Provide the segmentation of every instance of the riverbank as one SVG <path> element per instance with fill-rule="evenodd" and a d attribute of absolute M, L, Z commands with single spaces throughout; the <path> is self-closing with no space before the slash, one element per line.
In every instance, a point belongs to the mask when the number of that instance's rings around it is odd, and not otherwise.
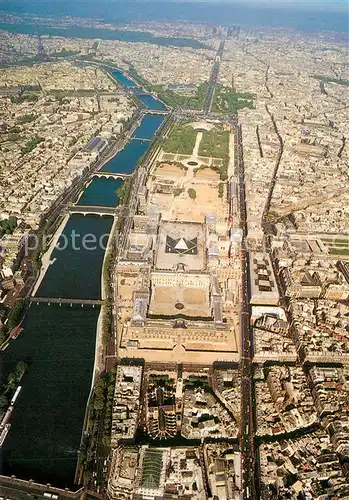
<path fill-rule="evenodd" d="M 99 27 L 92 27 L 72 25 L 73 26 L 65 26 L 63 30 L 64 37 L 71 38 L 114 40 L 129 42 L 147 43 L 164 46 L 189 47 L 199 49 L 207 47 L 198 40 L 187 38 L 175 38 L 156 36 L 149 32 L 145 31 L 136 31 L 111 29 L 107 27 L 103 28 Z M 13 33 L 18 34 L 37 35 L 37 31 L 35 22 L 28 23 L 8 23 L 4 22 L 0 23 L 0 29 Z M 62 36 L 62 27 L 58 25 L 54 26 L 41 21 L 40 26 L 40 36 Z"/>
<path fill-rule="evenodd" d="M 51 255 L 57 244 L 61 235 L 62 234 L 67 223 L 69 218 L 69 213 L 63 219 L 55 233 L 47 250 L 42 256 L 41 259 L 42 264 L 39 275 L 35 284 L 32 291 L 32 296 L 35 296 L 43 279 L 44 279 L 47 270 L 51 263 Z"/>
<path fill-rule="evenodd" d="M 103 341 L 103 317 L 107 313 L 106 309 L 107 305 L 103 304 L 101 308 L 97 326 L 96 345 L 95 361 L 94 370 L 94 378 L 105 369 L 105 355 Z M 118 219 L 119 218 L 115 217 L 111 230 L 106 251 L 104 257 L 101 276 L 101 298 L 105 303 L 108 299 L 108 288 L 113 285 L 106 279 L 110 279 L 110 276 L 107 277 L 105 272 L 107 260 L 110 258 L 110 254 L 113 246 L 113 242 L 115 238 L 118 225 Z M 94 379 L 92 385 L 92 387 L 94 383 Z"/>
<path fill-rule="evenodd" d="M 32 291 L 35 297 L 72 299 L 72 304 L 41 304 L 32 303 L 25 320 L 25 331 L 6 349 L 4 377 L 16 358 L 28 359 L 29 369 L 23 380 L 23 386 L 10 431 L 3 446 L 3 469 L 6 474 L 14 474 L 25 479 L 32 478 L 41 482 L 73 487 L 79 446 L 86 417 L 86 404 L 99 374 L 112 367 L 115 359 L 115 311 L 110 310 L 112 304 L 114 265 L 110 266 L 108 262 L 119 220 L 108 216 L 71 214 L 56 222 L 58 226 L 43 256 L 39 275 Z M 135 119 L 129 129 L 128 136 L 111 145 L 123 148 L 110 159 L 110 152 L 92 168 L 83 180 L 84 188 L 74 191 L 78 201 L 92 184 L 93 172 L 100 169 L 132 174 L 141 163 L 148 164 L 154 153 L 152 140 L 165 117 L 143 113 L 135 114 Z M 97 202 L 101 203 L 101 190 L 95 190 L 99 181 L 90 192 L 88 202 L 92 205 Z M 83 302 L 102 299 L 107 302 L 100 308 Z M 90 239 L 84 243 L 84 237 L 95 236 L 94 249 Z M 56 248 L 61 236 L 63 248 Z M 134 139 L 137 133 L 145 138 Z M 107 349 L 108 358 L 104 357 Z"/>

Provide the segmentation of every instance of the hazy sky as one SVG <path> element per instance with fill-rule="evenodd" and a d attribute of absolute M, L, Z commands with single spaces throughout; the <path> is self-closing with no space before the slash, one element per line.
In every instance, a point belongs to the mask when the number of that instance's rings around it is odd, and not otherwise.
<path fill-rule="evenodd" d="M 278 27 L 282 26 L 307 32 L 324 31 L 331 31 L 348 34 L 348 5 L 347 0 L 0 0 L 0 10 L 21 15 L 26 14 L 59 17 L 64 16 L 100 18 L 119 23 L 127 23 L 137 21 L 157 20 L 176 21 L 197 21 L 224 25 L 239 24 L 243 26 L 258 25 Z"/>
<path fill-rule="evenodd" d="M 211 2 L 246 5 L 251 4 L 257 4 L 261 6 L 269 6 L 276 7 L 282 5 L 298 7 L 310 6 L 313 7 L 339 8 L 348 9 L 348 0 L 152 0 L 107 0 L 108 3 L 113 4 L 136 1 L 140 3 L 155 3 L 164 1 L 175 2 L 181 1 L 192 2 L 200 2 L 205 1 L 209 3 Z M 42 3 L 40 2 L 60 3 L 61 0 L 26 0 L 27 3 Z M 99 1 L 97 0 L 71 0 L 71 3 L 79 3 L 83 4 L 84 2 L 89 3 L 92 1 Z M 14 0 L 2 0 L 0 3 L 18 3 Z"/>
<path fill-rule="evenodd" d="M 251 5 L 255 5 L 267 7 L 274 7 L 283 6 L 292 7 L 298 9 L 311 7 L 312 8 L 322 10 L 324 9 L 329 10 L 337 10 L 348 11 L 348 0 L 167 0 L 170 1 L 196 1 L 198 2 L 203 1 L 208 3 L 213 2 L 235 4 Z M 119 0 L 110 0 L 111 2 L 115 1 L 117 2 Z M 150 0 L 144 0 L 147 1 L 152 1 Z"/>
<path fill-rule="evenodd" d="M 95 3 L 114 5 L 125 3 L 132 3 L 136 2 L 143 3 L 155 3 L 160 2 L 179 3 L 184 2 L 223 3 L 232 5 L 237 4 L 241 6 L 257 5 L 261 7 L 277 7 L 286 6 L 298 10 L 302 9 L 321 10 L 327 10 L 348 12 L 348 4 L 349 0 L 70 0 L 71 5 L 78 4 L 83 5 L 84 3 L 88 4 Z M 0 9 L 1 5 L 22 4 L 22 8 L 26 4 L 45 4 L 50 3 L 54 5 L 67 2 L 65 0 L 0 0 Z"/>
<path fill-rule="evenodd" d="M 258 18 L 262 24 L 271 25 L 277 25 L 277 15 L 284 15 L 286 10 L 292 15 L 298 15 L 297 22 L 292 20 L 294 26 L 306 23 L 315 24 L 323 29 L 327 29 L 328 20 L 327 16 L 331 13 L 336 17 L 336 27 L 332 26 L 333 31 L 349 32 L 348 0 L 0 0 L 0 10 L 17 13 L 27 13 L 58 16 L 63 15 L 102 17 L 105 15 L 112 16 L 114 20 L 116 14 L 119 21 L 125 18 L 136 19 L 146 16 L 156 19 L 168 17 L 175 20 L 177 14 L 177 19 L 193 19 L 193 12 L 197 14 L 196 19 L 210 22 L 207 12 L 211 5 L 215 5 L 213 10 L 216 14 L 214 22 L 225 23 L 231 17 L 232 7 L 237 17 L 237 22 L 244 24 L 250 22 L 246 16 L 252 16 L 254 24 L 258 23 Z M 275 19 L 268 19 L 270 8 L 273 13 Z M 287 20 L 284 16 L 279 21 L 287 25 Z M 308 13 L 306 19 L 303 13 Z M 182 9 L 187 3 L 187 8 Z M 319 20 L 316 16 L 320 16 Z"/>

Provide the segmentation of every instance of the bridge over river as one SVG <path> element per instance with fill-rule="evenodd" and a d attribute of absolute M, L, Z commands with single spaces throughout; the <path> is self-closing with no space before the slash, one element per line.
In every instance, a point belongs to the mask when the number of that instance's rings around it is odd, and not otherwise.
<path fill-rule="evenodd" d="M 111 172 L 105 171 L 98 171 L 93 174 L 93 177 L 104 178 L 108 178 L 106 179 L 112 178 L 117 179 L 124 180 L 130 177 L 132 177 L 132 174 L 118 173 Z"/>
<path fill-rule="evenodd" d="M 68 210 L 70 214 L 94 215 L 101 215 L 99 216 L 109 215 L 113 216 L 117 215 L 118 211 L 118 207 L 102 206 L 77 205 L 71 205 Z"/>
<path fill-rule="evenodd" d="M 138 140 L 144 142 L 149 142 L 149 144 L 152 140 L 153 139 L 139 137 L 135 136 L 132 136 L 132 139 Z"/>
<path fill-rule="evenodd" d="M 170 114 L 171 113 L 167 110 L 153 110 L 147 109 L 146 112 L 147 115 L 161 115 L 166 116 Z M 150 94 L 136 94 L 139 95 L 152 95 Z"/>
<path fill-rule="evenodd" d="M 47 303 L 49 306 L 51 303 L 66 304 L 71 304 L 69 305 L 77 304 L 82 306 L 87 305 L 91 305 L 93 306 L 98 305 L 102 305 L 104 301 L 103 300 L 85 299 L 62 298 L 51 298 L 31 296 L 30 298 L 30 302 L 39 304 L 40 303 Z"/>
<path fill-rule="evenodd" d="M 20 484 L 8 492 L 11 498 L 21 499 L 19 491 L 23 491 L 25 496 L 43 495 L 47 490 L 65 500 L 68 495 L 52 488 L 48 483 L 63 484 L 70 488 L 76 487 L 79 481 L 77 471 L 78 451 L 84 435 L 86 408 L 94 378 L 94 368 L 105 365 L 108 370 L 115 364 L 115 326 L 113 321 L 113 335 L 109 343 L 107 354 L 113 356 L 105 360 L 95 343 L 99 341 L 98 322 L 101 308 L 106 302 L 101 299 L 101 276 L 105 254 L 104 245 L 94 243 L 115 232 L 112 225 L 122 215 L 128 228 L 136 209 L 137 197 L 132 195 L 129 205 L 116 207 L 118 200 L 117 190 L 130 172 L 137 172 L 134 190 L 136 194 L 143 178 L 136 168 L 143 168 L 141 175 L 145 175 L 152 150 L 148 153 L 151 139 L 161 132 L 160 126 L 168 114 L 161 109 L 148 109 L 163 106 L 151 96 L 139 96 L 143 101 L 142 111 L 138 109 L 128 134 L 134 134 L 115 156 L 101 159 L 111 164 L 99 162 L 95 168 L 111 169 L 120 173 L 91 171 L 81 180 L 85 182 L 96 175 L 95 182 L 89 182 L 80 193 L 81 186 L 79 182 L 73 196 L 79 196 L 80 205 L 64 202 L 65 215 L 72 214 L 92 215 L 92 217 L 70 216 L 53 236 L 58 241 L 61 233 L 67 237 L 68 245 L 62 248 L 55 264 L 44 269 L 36 291 L 28 298 L 31 306 L 25 319 L 25 335 L 20 335 L 16 342 L 11 342 L 3 354 L 8 364 L 17 359 L 31 359 L 30 376 L 22 378 L 25 386 L 18 401 L 18 408 L 2 450 L 1 464 L 13 483 L 15 477 L 32 477 L 43 484 L 42 489 Z M 96 236 L 96 240 L 80 246 L 80 250 L 76 252 L 73 244 L 76 234 Z M 98 485 L 104 484 L 103 475 L 104 454 L 100 453 L 96 468 Z M 42 391 L 42 384 L 36 381 L 43 381 L 50 389 L 50 398 Z M 56 248 L 47 258 L 54 260 Z M 59 379 L 56 373 L 59 362 Z M 61 426 L 63 420 L 70 424 Z M 1 499 L 3 487 L 0 480 Z M 20 461 L 11 459 L 20 456 Z M 133 140 L 140 136 L 142 141 Z M 37 458 L 46 457 L 46 461 Z"/>

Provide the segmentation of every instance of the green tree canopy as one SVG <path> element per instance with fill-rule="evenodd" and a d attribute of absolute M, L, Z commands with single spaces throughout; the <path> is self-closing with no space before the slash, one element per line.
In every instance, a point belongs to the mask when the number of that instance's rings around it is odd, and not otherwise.
<path fill-rule="evenodd" d="M 191 199 L 195 199 L 196 197 L 196 193 L 195 189 L 191 188 L 188 189 L 188 194 Z"/>

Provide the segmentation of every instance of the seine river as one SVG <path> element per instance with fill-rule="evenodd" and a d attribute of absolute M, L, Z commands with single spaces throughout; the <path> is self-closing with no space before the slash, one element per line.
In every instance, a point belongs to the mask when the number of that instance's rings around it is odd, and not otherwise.
<path fill-rule="evenodd" d="M 23 360 L 28 364 L 28 369 L 21 382 L 22 388 L 14 407 L 12 425 L 0 453 L 0 473 L 51 484 L 56 486 L 74 488 L 73 484 L 86 405 L 91 386 L 95 351 L 96 329 L 100 308 L 89 305 L 81 306 L 37 304 L 33 303 L 26 317 L 23 330 L 18 338 L 10 342 L 10 346 L 0 354 L 3 369 L 0 375 L 4 381 L 17 362 Z M 50 265 L 36 294 L 41 297 L 55 297 L 87 299 L 101 299 L 101 276 L 104 252 L 113 221 L 111 216 L 73 214 L 69 218 L 59 240 L 59 247 L 52 252 Z M 149 141 L 163 121 L 163 116 L 150 114 L 145 116 L 130 141 L 119 153 L 104 166 L 103 170 L 118 173 L 131 173 L 149 146 Z M 122 185 L 122 181 L 112 178 L 93 178 L 80 197 L 78 204 L 94 206 L 118 206 L 117 189 Z M 90 237 L 88 245 L 82 243 L 84 237 Z M 91 234 L 96 244 L 91 240 Z"/>
<path fill-rule="evenodd" d="M 55 26 L 47 24 L 40 24 L 40 34 L 47 36 L 70 37 L 74 38 L 95 39 L 117 40 L 129 42 L 148 43 L 165 46 L 189 47 L 194 48 L 205 48 L 205 45 L 199 41 L 188 38 L 178 38 L 158 37 L 148 32 L 111 29 L 76 26 Z M 34 23 L 29 23 L 23 22 L 19 24 L 1 22 L 0 29 L 17 34 L 37 35 L 37 25 Z"/>
<path fill-rule="evenodd" d="M 19 478 L 36 480 L 43 483 L 72 488 L 87 399 L 90 390 L 94 360 L 96 329 L 99 307 L 86 306 L 52 305 L 32 305 L 25 321 L 24 330 L 5 352 L 3 367 L 5 373 L 9 373 L 17 361 L 24 360 L 28 365 L 28 369 L 22 380 L 22 389 L 17 399 L 13 413 L 12 426 L 3 445 L 1 456 L 1 473 L 8 475 L 14 474 Z"/>

